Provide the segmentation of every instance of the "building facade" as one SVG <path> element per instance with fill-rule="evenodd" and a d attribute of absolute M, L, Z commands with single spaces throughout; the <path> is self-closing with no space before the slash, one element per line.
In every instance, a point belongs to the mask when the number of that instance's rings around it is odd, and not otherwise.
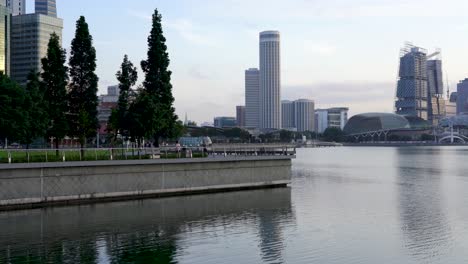
<path fill-rule="evenodd" d="M 232 128 L 237 126 L 235 117 L 215 117 L 214 120 L 214 126 L 218 128 Z"/>
<path fill-rule="evenodd" d="M 467 79 L 460 81 L 457 86 L 457 114 L 468 113 L 468 77 Z"/>
<path fill-rule="evenodd" d="M 120 92 L 120 89 L 118 85 L 114 85 L 112 86 L 108 86 L 107 89 L 107 94 L 101 95 L 100 97 L 100 101 L 106 103 L 118 103 L 119 96 Z"/>
<path fill-rule="evenodd" d="M 281 109 L 281 69 L 280 46 L 280 33 L 277 31 L 265 31 L 260 33 L 260 129 L 281 129 L 282 127 L 281 120 L 282 122 Z"/>
<path fill-rule="evenodd" d="M 245 123 L 246 117 L 246 107 L 244 106 L 236 106 L 236 122 L 237 126 L 242 128 L 246 126 L 246 121 Z"/>
<path fill-rule="evenodd" d="M 396 95 L 397 99 L 395 105 L 396 113 L 400 115 L 415 116 L 419 117 L 425 120 L 428 120 L 428 88 L 427 65 L 427 52 L 422 48 L 411 46 L 402 49 L 402 56 L 400 57 L 399 78 L 397 86 L 397 91 Z"/>
<path fill-rule="evenodd" d="M 281 101 L 282 121 L 282 128 L 288 130 L 296 130 L 295 117 L 295 105 L 293 101 L 286 100 L 282 100 L 284 101 Z"/>
<path fill-rule="evenodd" d="M 1 2 L 3 6 L 5 6 L 9 9 L 10 13 L 14 16 L 26 14 L 26 0 L 2 0 Z"/>
<path fill-rule="evenodd" d="M 428 121 L 433 125 L 437 126 L 440 120 L 445 117 L 445 108 L 444 89 L 443 82 L 442 63 L 442 59 L 427 60 L 428 93 Z"/>
<path fill-rule="evenodd" d="M 63 20 L 62 19 L 40 14 L 25 14 L 27 15 L 12 16 L 11 37 L 11 78 L 19 83 L 23 84 L 27 81 L 27 77 L 30 71 L 33 70 L 37 72 L 41 72 L 41 59 L 47 55 L 47 47 L 50 39 L 50 35 L 55 32 L 61 40 L 62 38 Z"/>
<path fill-rule="evenodd" d="M 328 128 L 338 128 L 343 130 L 345 126 L 348 121 L 348 114 L 349 108 L 343 107 L 334 107 L 336 108 L 322 109 L 317 109 L 315 114 L 316 120 L 316 133 L 322 133 Z"/>
<path fill-rule="evenodd" d="M 117 108 L 118 104 L 119 92 L 120 90 L 118 84 L 113 86 L 108 86 L 107 90 L 107 94 L 101 95 L 99 99 L 98 112 L 98 119 L 100 126 L 99 134 L 103 135 L 107 133 L 107 128 L 109 119 L 112 113 L 112 110 Z"/>
<path fill-rule="evenodd" d="M 251 128 L 255 129 L 260 127 L 260 120 L 259 122 L 260 114 L 260 71 L 256 68 L 251 68 L 245 71 L 245 125 L 247 128 Z"/>
<path fill-rule="evenodd" d="M 295 120 L 295 124 L 298 132 L 313 131 L 315 131 L 315 106 L 314 101 L 306 99 L 300 99 L 294 102 Z"/>
<path fill-rule="evenodd" d="M 10 9 L 5 6 L 0 6 L 0 71 L 10 76 L 10 57 L 11 51 L 10 47 L 11 33 L 11 22 Z"/>
<path fill-rule="evenodd" d="M 452 117 L 457 115 L 457 92 L 452 92 L 450 95 L 449 99 L 446 102 L 445 107 L 445 111 L 446 117 Z"/>
<path fill-rule="evenodd" d="M 319 133 L 323 133 L 328 127 L 328 113 L 327 109 L 317 109 L 315 112 L 315 132 Z"/>
<path fill-rule="evenodd" d="M 37 14 L 41 14 L 54 17 L 57 17 L 57 11 L 56 4 L 56 0 L 35 0 L 35 13 Z"/>

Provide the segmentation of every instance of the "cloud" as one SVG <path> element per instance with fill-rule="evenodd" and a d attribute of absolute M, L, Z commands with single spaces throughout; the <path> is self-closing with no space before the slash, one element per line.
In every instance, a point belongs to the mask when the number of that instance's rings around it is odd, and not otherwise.
<path fill-rule="evenodd" d="M 208 36 L 207 32 L 204 32 L 201 26 L 197 26 L 191 21 L 187 19 L 179 19 L 171 21 L 166 20 L 162 25 L 168 28 L 168 29 L 173 30 L 179 34 L 182 38 L 189 42 L 193 44 L 208 46 L 216 46 L 216 40 Z"/>
<path fill-rule="evenodd" d="M 316 43 L 309 41 L 305 41 L 304 43 L 304 47 L 303 51 L 310 54 L 327 56 L 335 54 L 337 49 L 335 46 L 325 43 Z"/>
<path fill-rule="evenodd" d="M 133 17 L 144 20 L 148 21 L 152 21 L 152 15 L 147 12 L 143 12 L 134 10 L 128 10 L 128 14 Z"/>
<path fill-rule="evenodd" d="M 446 0 L 442 4 L 440 0 L 415 0 L 411 1 L 403 0 L 330 0 L 326 1 L 320 0 L 292 0 L 288 1 L 280 0 L 225 0 L 221 1 L 217 0 L 210 0 L 202 7 L 195 6 L 192 8 L 206 8 L 212 14 L 217 14 L 220 16 L 247 20 L 251 20 L 254 16 L 256 20 L 290 22 L 301 20 L 320 19 L 342 19 L 372 17 L 452 17 L 465 17 L 468 6 L 468 2 L 459 0 Z M 226 12 L 226 6 L 229 6 L 229 12 Z"/>
<path fill-rule="evenodd" d="M 162 25 L 166 28 L 177 33 L 181 37 L 192 44 L 207 46 L 215 46 L 217 41 L 213 38 L 209 37 L 209 31 L 205 30 L 205 27 L 197 25 L 189 19 L 183 18 L 172 20 L 166 19 L 162 21 Z M 143 20 L 148 21 L 152 21 L 152 15 L 144 11 L 128 10 L 128 14 L 133 17 Z"/>

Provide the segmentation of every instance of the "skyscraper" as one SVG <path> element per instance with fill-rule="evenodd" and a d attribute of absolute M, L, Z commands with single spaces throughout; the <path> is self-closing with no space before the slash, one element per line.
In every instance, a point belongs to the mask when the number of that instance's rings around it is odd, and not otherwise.
<path fill-rule="evenodd" d="M 246 110 L 245 106 L 236 106 L 236 120 L 237 126 L 242 128 L 245 127 L 245 120 L 246 114 L 245 110 Z"/>
<path fill-rule="evenodd" d="M 248 128 L 259 128 L 260 124 L 259 120 L 260 116 L 260 74 L 259 70 L 255 68 L 252 68 L 245 71 L 245 116 L 246 114 L 245 126 Z"/>
<path fill-rule="evenodd" d="M 428 121 L 434 125 L 438 125 L 439 120 L 445 117 L 445 101 L 443 97 L 444 95 L 443 79 L 442 68 L 442 60 L 439 58 L 427 60 L 428 93 Z M 440 51 L 439 51 L 434 54 L 440 54 Z"/>
<path fill-rule="evenodd" d="M 456 100 L 457 110 L 457 114 L 468 113 L 468 77 L 467 79 L 460 81 L 457 86 Z"/>
<path fill-rule="evenodd" d="M 295 117 L 294 102 L 288 100 L 285 100 L 281 101 L 282 121 L 282 128 L 285 129 L 290 130 L 294 130 L 296 127 L 295 121 Z"/>
<path fill-rule="evenodd" d="M 25 14 L 27 15 L 12 16 L 11 39 L 11 78 L 19 83 L 25 83 L 28 75 L 31 70 L 38 72 L 41 72 L 41 59 L 47 55 L 47 47 L 50 39 L 50 35 L 55 32 L 62 39 L 63 20 L 55 17 L 47 16 L 40 14 Z"/>
<path fill-rule="evenodd" d="M 402 55 L 400 59 L 399 78 L 397 86 L 397 99 L 395 105 L 396 113 L 401 115 L 416 116 L 426 120 L 428 119 L 428 89 L 427 66 L 427 53 L 424 49 L 410 45 L 402 49 Z"/>
<path fill-rule="evenodd" d="M 21 15 L 26 13 L 26 0 L 2 0 L 1 3 L 8 8 L 13 16 Z"/>
<path fill-rule="evenodd" d="M 0 6 L 0 71 L 10 76 L 10 42 L 11 22 L 10 13 L 9 9 L 5 6 Z"/>
<path fill-rule="evenodd" d="M 41 14 L 54 17 L 57 17 L 56 0 L 35 0 L 35 13 L 37 14 Z"/>
<path fill-rule="evenodd" d="M 265 31 L 260 33 L 260 128 L 265 129 L 281 129 L 281 76 L 280 43 L 280 33 L 277 31 Z"/>
<path fill-rule="evenodd" d="M 295 120 L 295 124 L 298 132 L 313 131 L 315 131 L 315 106 L 314 101 L 306 99 L 301 99 L 294 101 Z"/>

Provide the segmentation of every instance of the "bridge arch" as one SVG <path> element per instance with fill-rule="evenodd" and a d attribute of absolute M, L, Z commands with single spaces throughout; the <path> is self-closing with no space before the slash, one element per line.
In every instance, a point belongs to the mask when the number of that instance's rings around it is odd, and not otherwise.
<path fill-rule="evenodd" d="M 449 135 L 444 137 L 439 140 L 439 143 L 450 142 L 452 137 L 452 136 Z M 453 139 L 456 140 L 457 140 L 463 143 L 466 143 L 466 140 L 462 137 L 457 135 L 453 135 Z"/>

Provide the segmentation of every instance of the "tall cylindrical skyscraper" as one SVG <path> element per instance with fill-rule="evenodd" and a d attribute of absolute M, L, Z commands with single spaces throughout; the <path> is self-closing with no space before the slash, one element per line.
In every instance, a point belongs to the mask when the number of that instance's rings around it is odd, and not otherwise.
<path fill-rule="evenodd" d="M 277 31 L 265 31 L 260 33 L 260 128 L 267 129 L 282 129 L 281 118 L 281 71 L 280 48 L 280 33 Z"/>

